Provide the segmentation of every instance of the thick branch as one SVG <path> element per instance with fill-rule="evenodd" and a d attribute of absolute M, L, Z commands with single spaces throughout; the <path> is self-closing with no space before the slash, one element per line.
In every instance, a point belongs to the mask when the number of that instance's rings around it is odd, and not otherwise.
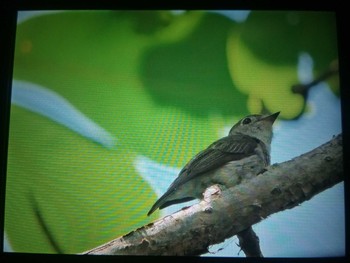
<path fill-rule="evenodd" d="M 309 152 L 284 163 L 269 166 L 266 172 L 247 182 L 221 192 L 217 186 L 210 187 L 204 194 L 204 200 L 190 207 L 185 208 L 173 214 L 164 217 L 101 246 L 84 253 L 87 254 L 141 255 L 198 255 L 206 252 L 209 245 L 220 243 L 226 239 L 259 222 L 270 215 L 296 206 L 338 183 L 343 181 L 342 135 L 339 135 L 329 142 Z"/>

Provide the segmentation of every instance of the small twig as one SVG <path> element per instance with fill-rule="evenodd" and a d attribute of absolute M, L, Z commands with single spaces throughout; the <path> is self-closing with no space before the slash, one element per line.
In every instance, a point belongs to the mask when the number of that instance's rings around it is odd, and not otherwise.
<path fill-rule="evenodd" d="M 306 96 L 309 89 L 314 86 L 318 84 L 323 81 L 328 79 L 334 75 L 339 73 L 339 69 L 338 62 L 337 60 L 335 61 L 333 61 L 327 70 L 322 73 L 316 78 L 312 81 L 306 84 L 297 84 L 292 86 L 292 92 L 295 93 L 300 94 L 304 96 Z"/>
<path fill-rule="evenodd" d="M 263 255 L 260 249 L 260 245 L 259 238 L 253 230 L 252 227 L 250 227 L 236 234 L 239 240 L 239 245 L 242 251 L 245 253 L 246 257 L 263 257 Z"/>

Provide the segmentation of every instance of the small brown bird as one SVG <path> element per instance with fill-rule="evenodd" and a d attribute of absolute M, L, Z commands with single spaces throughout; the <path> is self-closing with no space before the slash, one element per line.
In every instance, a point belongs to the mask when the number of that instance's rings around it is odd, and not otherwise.
<path fill-rule="evenodd" d="M 273 133 L 272 126 L 280 112 L 275 113 L 267 116 L 259 115 L 250 115 L 242 119 L 231 128 L 229 135 L 218 140 L 213 143 L 207 148 L 199 153 L 191 160 L 187 163 L 165 193 L 157 200 L 148 213 L 148 216 L 154 212 L 157 208 L 161 209 L 171 205 L 196 199 L 201 199 L 205 190 L 212 185 L 217 184 L 224 189 L 240 184 L 243 180 L 247 180 L 258 175 L 270 164 L 270 150 Z"/>

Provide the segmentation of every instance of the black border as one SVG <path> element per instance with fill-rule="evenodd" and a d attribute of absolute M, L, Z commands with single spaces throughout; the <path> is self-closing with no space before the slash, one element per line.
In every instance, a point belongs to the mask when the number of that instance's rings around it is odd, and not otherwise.
<path fill-rule="evenodd" d="M 53 0 L 49 1 L 43 0 L 3 0 L 2 4 L 6 9 L 21 10 L 68 10 L 77 9 L 81 10 L 94 9 L 147 9 L 229 9 L 245 9 L 268 10 L 294 10 L 317 11 L 331 11 L 340 10 L 344 7 L 336 1 L 324 1 L 310 0 L 306 1 L 300 0 L 286 0 L 282 1 L 268 0 L 218 0 L 214 1 L 180 0 L 173 0 L 159 1 L 153 0 L 143 1 L 117 0 L 72 0 L 68 1 L 58 0 Z"/>
<path fill-rule="evenodd" d="M 84 10 L 131 9 L 205 9 L 242 9 L 271 10 L 295 10 L 318 11 L 335 11 L 337 19 L 341 92 L 341 100 L 343 136 L 345 183 L 345 208 L 349 207 L 349 180 L 347 176 L 349 171 L 349 154 L 350 132 L 349 125 L 350 99 L 350 83 L 349 79 L 350 65 L 349 56 L 350 43 L 348 39 L 349 11 L 338 2 L 334 1 L 298 0 L 290 1 L 255 0 L 207 1 L 190 0 L 182 1 L 167 0 L 159 2 L 153 0 L 143 1 L 130 1 L 121 0 L 117 1 L 107 0 L 72 0 L 68 1 L 56 0 L 2 0 L 0 4 L 0 119 L 0 227 L 0 251 L 3 247 L 4 209 L 8 137 L 10 106 L 11 88 L 17 13 L 18 10 L 61 10 L 80 9 Z M 37 262 L 60 262 L 64 261 L 85 262 L 113 262 L 117 261 L 128 262 L 138 262 L 145 260 L 160 262 L 251 262 L 293 262 L 349 262 L 349 213 L 350 209 L 346 209 L 345 214 L 346 218 L 346 253 L 345 257 L 327 258 L 244 258 L 200 257 L 164 257 L 142 256 L 102 256 L 66 255 L 12 253 L 0 252 L 0 257 L 1 262 L 16 262 L 23 260 Z"/>

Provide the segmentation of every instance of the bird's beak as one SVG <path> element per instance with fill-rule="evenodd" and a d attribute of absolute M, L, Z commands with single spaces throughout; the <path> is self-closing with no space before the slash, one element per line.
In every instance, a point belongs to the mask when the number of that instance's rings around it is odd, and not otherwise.
<path fill-rule="evenodd" d="M 267 121 L 271 123 L 272 125 L 277 118 L 280 113 L 281 112 L 277 112 L 273 114 L 265 117 L 260 120 L 265 121 Z"/>

